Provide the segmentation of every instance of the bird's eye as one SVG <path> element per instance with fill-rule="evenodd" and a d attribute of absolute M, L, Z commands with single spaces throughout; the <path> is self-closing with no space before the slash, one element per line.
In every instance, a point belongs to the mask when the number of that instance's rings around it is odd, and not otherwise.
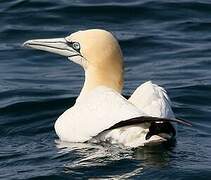
<path fill-rule="evenodd" d="M 80 44 L 77 42 L 73 42 L 72 46 L 75 50 L 79 51 L 80 49 Z"/>

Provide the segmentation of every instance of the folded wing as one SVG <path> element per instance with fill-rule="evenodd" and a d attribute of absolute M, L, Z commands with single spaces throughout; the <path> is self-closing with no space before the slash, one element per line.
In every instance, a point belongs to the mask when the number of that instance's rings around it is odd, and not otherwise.
<path fill-rule="evenodd" d="M 154 84 L 150 81 L 148 81 L 137 88 L 133 94 L 131 96 L 128 101 L 129 101 L 135 105 L 137 107 L 146 113 L 147 115 L 155 117 L 170 118 L 175 118 L 174 114 L 171 107 L 171 102 L 169 98 L 165 89 L 155 84 Z"/>

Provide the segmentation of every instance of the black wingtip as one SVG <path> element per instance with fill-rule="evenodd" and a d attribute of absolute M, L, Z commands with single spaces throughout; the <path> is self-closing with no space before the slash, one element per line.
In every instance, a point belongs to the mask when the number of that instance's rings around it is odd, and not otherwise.
<path fill-rule="evenodd" d="M 152 122 L 149 128 L 149 132 L 146 134 L 145 138 L 146 140 L 150 139 L 153 135 L 157 135 L 167 140 L 167 141 L 175 137 L 176 135 L 176 130 L 174 126 L 173 127 L 172 123 L 168 122 L 164 122 L 160 123 Z"/>
<path fill-rule="evenodd" d="M 179 118 L 175 118 L 176 122 L 177 122 L 184 125 L 191 126 L 192 128 L 193 124 L 192 123 L 186 120 Z"/>
<path fill-rule="evenodd" d="M 109 130 L 110 130 L 122 127 L 127 126 L 139 124 L 145 123 L 160 122 L 174 122 L 184 125 L 193 127 L 192 126 L 192 125 L 189 121 L 177 118 L 172 119 L 168 118 L 163 118 L 148 116 L 139 116 L 141 117 L 137 117 L 122 121 L 121 121 L 118 123 L 117 123 L 109 128 L 104 130 L 103 132 Z"/>

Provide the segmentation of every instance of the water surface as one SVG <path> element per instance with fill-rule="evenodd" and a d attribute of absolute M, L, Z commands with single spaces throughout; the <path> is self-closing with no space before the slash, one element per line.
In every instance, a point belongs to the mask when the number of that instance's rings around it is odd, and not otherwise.
<path fill-rule="evenodd" d="M 211 114 L 211 5 L 210 1 L 200 0 L 162 1 L 142 0 L 125 1 L 63 0 L 59 1 L 53 0 L 0 0 L 0 119 L 0 179 L 67 179 L 80 178 L 152 179 L 211 179 Z M 82 69 L 64 58 L 53 54 L 26 49 L 21 46 L 24 41 L 33 38 L 46 38 L 63 37 L 73 32 L 90 28 L 102 28 L 113 32 L 118 39 L 124 53 L 125 69 L 125 78 L 124 95 L 130 95 L 137 86 L 146 81 L 150 80 L 166 88 L 171 99 L 176 116 L 192 121 L 194 127 L 179 127 L 176 145 L 169 147 L 161 146 L 140 148 L 135 150 L 118 148 L 114 146 L 102 145 L 67 143 L 60 142 L 54 131 L 53 125 L 58 116 L 73 104 L 80 91 L 84 79 Z"/>

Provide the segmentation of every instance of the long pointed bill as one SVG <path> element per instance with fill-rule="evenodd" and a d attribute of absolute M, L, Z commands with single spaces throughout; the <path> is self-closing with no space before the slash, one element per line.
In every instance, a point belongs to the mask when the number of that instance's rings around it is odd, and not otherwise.
<path fill-rule="evenodd" d="M 77 56 L 80 55 L 79 52 L 78 52 L 68 45 L 69 42 L 64 39 L 66 38 L 54 38 L 52 39 L 41 39 L 29 40 L 24 43 L 23 46 L 28 47 L 30 47 L 36 49 L 50 52 L 64 56 L 69 57 Z"/>

